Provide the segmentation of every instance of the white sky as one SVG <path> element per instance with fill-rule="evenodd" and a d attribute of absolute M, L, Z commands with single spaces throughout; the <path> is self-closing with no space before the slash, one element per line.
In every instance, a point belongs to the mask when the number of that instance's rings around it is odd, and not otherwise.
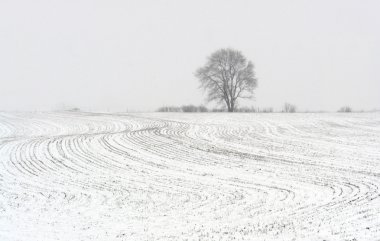
<path fill-rule="evenodd" d="M 241 50 L 246 57 L 254 62 L 259 83 L 256 93 L 256 100 L 245 104 L 255 106 L 280 108 L 286 100 L 305 110 L 335 110 L 344 105 L 349 105 L 356 109 L 371 109 L 380 107 L 380 1 L 319 0 L 315 1 L 298 0 L 281 1 L 243 1 L 201 0 L 197 1 L 159 0 L 144 1 L 46 0 L 0 0 L 0 110 L 50 110 L 63 104 L 93 110 L 154 110 L 161 105 L 204 104 L 204 96 L 194 75 L 195 70 L 206 62 L 206 57 L 219 48 L 230 47 Z"/>

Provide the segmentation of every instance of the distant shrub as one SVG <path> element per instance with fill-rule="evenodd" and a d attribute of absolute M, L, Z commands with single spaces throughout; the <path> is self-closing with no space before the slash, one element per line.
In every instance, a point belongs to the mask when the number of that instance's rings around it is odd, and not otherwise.
<path fill-rule="evenodd" d="M 269 107 L 261 109 L 261 111 L 259 112 L 266 113 L 272 113 L 273 112 L 273 108 L 272 107 Z"/>
<path fill-rule="evenodd" d="M 345 107 L 341 107 L 338 111 L 339 112 L 352 112 L 352 108 L 348 106 L 343 106 Z"/>
<path fill-rule="evenodd" d="M 256 107 L 258 108 L 252 107 L 239 107 L 241 108 L 237 108 L 236 107 L 235 112 L 250 113 L 270 113 L 274 112 L 273 108 L 272 107 L 262 108 Z M 223 111 L 221 110 L 216 110 L 219 111 Z"/>
<path fill-rule="evenodd" d="M 288 113 L 295 113 L 296 111 L 296 106 L 289 103 L 285 103 L 283 108 L 283 112 Z"/>
<path fill-rule="evenodd" d="M 77 107 L 72 108 L 68 109 L 68 111 L 77 112 L 81 111 L 81 109 Z"/>
<path fill-rule="evenodd" d="M 185 112 L 197 112 L 197 107 L 193 105 L 185 105 L 181 107 L 182 111 Z"/>
<path fill-rule="evenodd" d="M 249 113 L 257 112 L 256 108 L 252 107 L 240 107 L 242 108 L 238 108 L 234 111 L 236 112 L 240 112 Z"/>
<path fill-rule="evenodd" d="M 208 112 L 208 111 L 207 107 L 206 107 L 202 105 L 198 107 L 198 112 Z"/>
<path fill-rule="evenodd" d="M 200 105 L 202 106 L 187 105 L 185 105 L 181 107 L 182 111 L 185 112 L 208 112 L 208 109 L 204 106 Z"/>
<path fill-rule="evenodd" d="M 214 108 L 210 111 L 215 112 L 226 112 L 226 109 L 222 108 Z"/>
<path fill-rule="evenodd" d="M 208 110 L 205 106 L 201 105 L 202 106 L 189 105 L 185 105 L 180 107 L 171 106 L 167 106 L 161 107 L 156 111 L 159 112 L 208 112 Z"/>
<path fill-rule="evenodd" d="M 161 107 L 156 111 L 161 112 L 180 112 L 182 111 L 181 108 L 172 106 L 163 106 L 165 107 Z"/>

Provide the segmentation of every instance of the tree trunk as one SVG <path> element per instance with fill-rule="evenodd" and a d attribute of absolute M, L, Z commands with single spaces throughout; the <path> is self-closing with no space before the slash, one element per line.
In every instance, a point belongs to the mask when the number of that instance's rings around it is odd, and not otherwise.
<path fill-rule="evenodd" d="M 230 108 L 229 112 L 234 112 L 235 108 L 234 100 L 233 102 L 232 100 L 230 104 Z"/>
<path fill-rule="evenodd" d="M 227 106 L 228 112 L 233 112 L 233 107 L 232 103 L 228 102 L 227 101 Z"/>
<path fill-rule="evenodd" d="M 228 112 L 232 112 L 231 109 L 232 111 L 231 107 L 231 104 L 229 100 L 226 98 L 225 99 L 225 100 Z"/>

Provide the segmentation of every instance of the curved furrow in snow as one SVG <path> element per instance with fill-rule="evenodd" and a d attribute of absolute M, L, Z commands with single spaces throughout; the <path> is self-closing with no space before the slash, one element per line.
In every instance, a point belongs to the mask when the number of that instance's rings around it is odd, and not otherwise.
<path fill-rule="evenodd" d="M 300 240 L 375 240 L 380 234 L 380 168 L 380 115 L 376 114 L 242 114 L 212 113 L 203 114 L 155 113 L 133 114 L 108 114 L 61 112 L 6 113 L 0 112 L 0 240 L 242 240 L 263 239 Z M 18 232 L 13 231 L 17 225 Z"/>

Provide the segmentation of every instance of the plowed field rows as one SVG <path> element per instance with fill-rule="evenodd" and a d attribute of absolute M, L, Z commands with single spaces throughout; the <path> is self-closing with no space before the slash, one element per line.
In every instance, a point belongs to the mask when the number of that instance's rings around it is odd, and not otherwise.
<path fill-rule="evenodd" d="M 89 240 L 380 240 L 380 113 L 322 114 L 239 114 L 218 113 L 196 114 L 164 113 L 130 114 L 103 114 L 62 112 L 12 113 L 0 112 L 0 241 Z"/>

